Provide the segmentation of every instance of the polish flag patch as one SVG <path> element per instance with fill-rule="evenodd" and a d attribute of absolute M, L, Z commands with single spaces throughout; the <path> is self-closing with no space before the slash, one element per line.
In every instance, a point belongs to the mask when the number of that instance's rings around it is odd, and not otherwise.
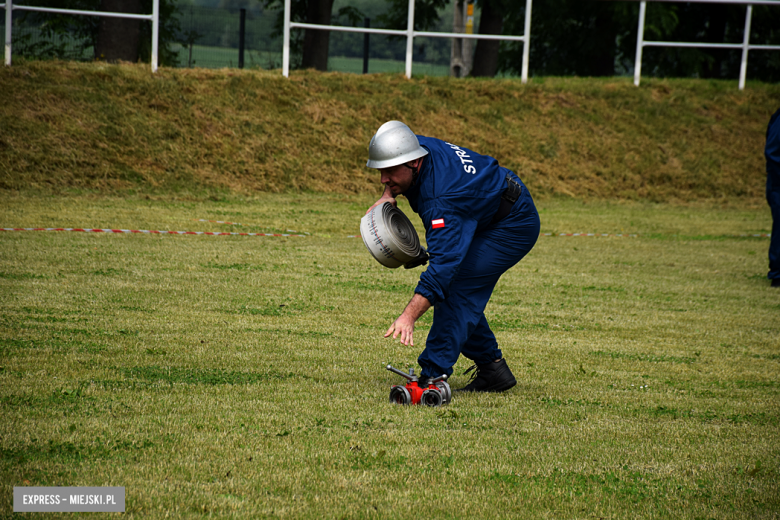
<path fill-rule="evenodd" d="M 441 219 L 436 219 L 431 221 L 432 227 L 432 229 L 443 228 L 445 227 L 445 223 L 443 218 Z"/>

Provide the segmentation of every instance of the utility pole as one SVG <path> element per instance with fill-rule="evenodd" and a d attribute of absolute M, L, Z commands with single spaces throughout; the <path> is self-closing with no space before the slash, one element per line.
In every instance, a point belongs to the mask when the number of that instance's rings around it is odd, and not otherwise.
<path fill-rule="evenodd" d="M 470 39 L 459 39 L 453 38 L 451 50 L 450 76 L 455 77 L 465 77 L 469 75 L 472 69 L 473 59 L 474 40 Z M 474 0 L 456 0 L 455 4 L 453 24 L 453 32 L 458 33 L 473 34 L 474 10 Z"/>

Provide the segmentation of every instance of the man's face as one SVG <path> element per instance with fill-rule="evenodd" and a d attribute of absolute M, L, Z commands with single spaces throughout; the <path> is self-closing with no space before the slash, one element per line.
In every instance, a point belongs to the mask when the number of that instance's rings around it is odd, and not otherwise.
<path fill-rule="evenodd" d="M 381 183 L 389 187 L 394 197 L 403 193 L 412 185 L 413 179 L 413 173 L 411 167 L 419 166 L 420 159 L 408 163 L 386 168 L 380 169 L 381 179 Z"/>

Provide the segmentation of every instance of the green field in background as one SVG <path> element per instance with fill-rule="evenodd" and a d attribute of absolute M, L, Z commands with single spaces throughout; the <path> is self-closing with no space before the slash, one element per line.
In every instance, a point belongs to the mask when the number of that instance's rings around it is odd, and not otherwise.
<path fill-rule="evenodd" d="M 193 67 L 216 68 L 234 68 L 238 66 L 238 49 L 193 45 L 192 62 L 189 58 L 189 48 L 178 46 L 173 49 L 178 50 L 179 66 L 186 67 L 191 63 Z M 281 69 L 282 63 L 282 52 L 274 52 L 245 50 L 244 68 Z M 337 57 L 330 57 L 328 64 L 329 71 L 337 72 L 362 73 L 363 69 L 363 58 Z M 369 64 L 369 73 L 405 73 L 405 63 L 401 61 L 380 59 L 370 59 Z M 413 66 L 413 74 L 435 76 L 449 76 L 449 67 L 445 65 L 435 65 L 417 62 Z"/>
<path fill-rule="evenodd" d="M 174 45 L 171 50 L 178 52 L 179 62 L 179 67 L 186 67 L 191 63 L 192 67 L 215 68 L 238 68 L 239 54 L 238 48 L 230 48 L 196 45 L 192 46 L 192 62 L 189 58 L 189 48 L 185 46 Z M 245 49 L 244 68 L 259 68 L 266 69 L 281 68 L 282 56 L 281 52 L 258 51 Z"/>

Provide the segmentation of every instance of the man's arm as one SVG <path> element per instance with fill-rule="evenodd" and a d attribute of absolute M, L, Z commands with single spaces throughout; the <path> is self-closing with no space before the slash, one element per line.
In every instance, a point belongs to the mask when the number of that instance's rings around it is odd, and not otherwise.
<path fill-rule="evenodd" d="M 369 208 L 367 209 L 366 214 L 370 211 L 375 207 L 384 203 L 385 202 L 389 202 L 395 207 L 397 207 L 397 202 L 390 189 L 388 186 L 385 186 L 385 189 L 380 199 Z"/>
<path fill-rule="evenodd" d="M 422 272 L 417 286 L 414 291 L 427 299 L 432 305 L 448 297 L 451 283 L 458 271 L 461 263 L 467 254 L 476 232 L 477 222 L 467 212 L 467 208 L 455 210 L 435 205 L 430 205 L 421 216 L 426 228 L 426 239 L 427 251 L 430 256 L 428 268 Z M 433 221 L 437 222 L 435 229 L 433 225 Z"/>
<path fill-rule="evenodd" d="M 389 337 L 392 333 L 394 340 L 400 333 L 401 339 L 401 344 L 414 346 L 413 337 L 414 326 L 416 321 L 432 306 L 428 299 L 416 292 L 403 312 L 390 327 L 383 337 Z"/>

